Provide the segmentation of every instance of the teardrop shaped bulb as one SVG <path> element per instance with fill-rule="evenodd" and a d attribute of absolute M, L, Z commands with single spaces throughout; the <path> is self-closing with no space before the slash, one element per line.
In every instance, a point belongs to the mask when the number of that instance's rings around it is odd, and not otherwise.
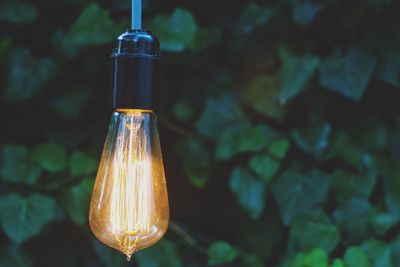
<path fill-rule="evenodd" d="M 89 209 L 89 221 L 91 229 L 97 238 L 105 244 L 118 250 L 127 255 L 128 260 L 137 251 L 152 245 L 162 238 L 168 227 L 169 217 L 169 208 L 165 177 L 159 138 L 156 115 L 152 111 L 132 109 L 115 111 L 112 116 L 99 167 Z"/>

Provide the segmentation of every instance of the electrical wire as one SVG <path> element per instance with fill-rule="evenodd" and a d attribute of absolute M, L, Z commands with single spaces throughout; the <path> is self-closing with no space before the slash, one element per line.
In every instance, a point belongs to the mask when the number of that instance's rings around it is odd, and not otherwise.
<path fill-rule="evenodd" d="M 132 30 L 141 30 L 142 28 L 142 0 L 132 0 Z"/>

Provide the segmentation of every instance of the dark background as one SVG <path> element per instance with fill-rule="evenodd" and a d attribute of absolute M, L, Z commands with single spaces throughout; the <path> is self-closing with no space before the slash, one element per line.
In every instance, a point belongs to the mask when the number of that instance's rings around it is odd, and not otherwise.
<path fill-rule="evenodd" d="M 87 221 L 87 210 L 99 158 L 110 118 L 111 53 L 116 37 L 129 27 L 130 2 L 124 0 L 106 1 L 74 0 L 42 1 L 2 0 L 0 4 L 0 149 L 0 267 L 59 266 L 117 267 L 121 266 L 162 267 L 238 266 L 245 267 L 277 266 L 288 267 L 400 267 L 400 89 L 400 2 L 393 0 L 359 0 L 195 1 L 144 1 L 144 25 L 161 39 L 164 61 L 158 108 L 160 132 L 170 200 L 171 224 L 166 237 L 154 247 L 134 255 L 133 262 L 127 263 L 123 255 L 101 244 L 90 232 Z"/>

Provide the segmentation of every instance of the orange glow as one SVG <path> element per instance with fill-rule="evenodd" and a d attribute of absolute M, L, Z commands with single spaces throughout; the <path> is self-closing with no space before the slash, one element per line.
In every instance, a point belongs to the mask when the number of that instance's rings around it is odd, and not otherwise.
<path fill-rule="evenodd" d="M 163 164 L 155 114 L 151 111 L 139 110 L 117 110 L 113 115 L 98 171 L 89 211 L 89 220 L 91 228 L 96 237 L 104 243 L 126 254 L 129 260 L 132 254 L 157 242 L 164 234 L 168 228 L 169 214 L 168 201 Z"/>

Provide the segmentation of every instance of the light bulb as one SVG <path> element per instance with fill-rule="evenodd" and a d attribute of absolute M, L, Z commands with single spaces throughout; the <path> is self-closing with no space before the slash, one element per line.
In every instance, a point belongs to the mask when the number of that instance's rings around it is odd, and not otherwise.
<path fill-rule="evenodd" d="M 102 154 L 90 205 L 89 216 L 89 221 L 91 229 L 97 238 L 105 244 L 118 250 L 127 255 L 128 261 L 132 254 L 157 242 L 164 234 L 168 228 L 169 216 L 168 200 L 162 156 L 157 125 L 157 119 L 155 113 L 149 110 L 131 109 L 117 109 L 112 115 L 109 129 Z"/>

